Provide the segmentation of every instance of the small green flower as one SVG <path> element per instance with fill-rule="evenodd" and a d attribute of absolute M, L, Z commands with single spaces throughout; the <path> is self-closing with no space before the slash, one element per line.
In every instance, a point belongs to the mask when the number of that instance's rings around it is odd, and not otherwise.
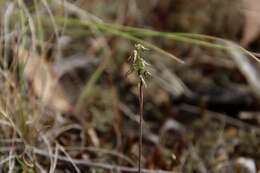
<path fill-rule="evenodd" d="M 144 46 L 140 44 L 136 44 L 135 47 L 135 49 L 133 53 L 133 56 L 130 56 L 130 60 L 131 68 L 127 73 L 127 75 L 132 74 L 130 73 L 135 72 L 139 78 L 142 83 L 143 83 L 145 87 L 147 86 L 145 80 L 146 79 L 150 76 L 151 76 L 151 74 L 147 69 L 147 65 L 149 65 L 144 59 L 141 54 L 142 52 L 148 50 L 148 49 L 144 47 Z"/>

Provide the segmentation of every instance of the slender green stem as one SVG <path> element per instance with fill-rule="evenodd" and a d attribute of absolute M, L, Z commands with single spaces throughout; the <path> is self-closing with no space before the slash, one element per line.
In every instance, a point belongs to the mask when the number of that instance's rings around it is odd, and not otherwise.
<path fill-rule="evenodd" d="M 139 117 L 140 115 L 139 130 L 139 154 L 138 169 L 138 173 L 141 173 L 141 166 L 142 150 L 142 134 L 143 118 L 143 93 L 144 95 L 143 88 L 143 82 L 144 81 L 140 80 L 139 89 L 139 103 L 140 109 L 140 113 Z"/>

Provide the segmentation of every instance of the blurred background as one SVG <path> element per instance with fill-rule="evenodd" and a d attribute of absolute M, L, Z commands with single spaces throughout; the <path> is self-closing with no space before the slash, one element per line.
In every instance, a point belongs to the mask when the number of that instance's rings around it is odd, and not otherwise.
<path fill-rule="evenodd" d="M 139 96 L 138 87 L 139 79 L 135 73 L 126 75 L 131 68 L 129 57 L 133 55 L 135 44 L 139 43 L 150 50 L 142 52 L 142 56 L 150 65 L 146 68 L 152 75 L 146 80 L 147 86 L 144 90 L 144 116 L 142 166 L 146 172 L 155 173 L 161 170 L 167 172 L 196 173 L 256 173 L 260 171 L 260 63 L 259 55 L 260 49 L 260 0 L 252 0 L 101 0 L 0 0 L 0 125 L 0 172 L 46 173 L 87 172 L 137 172 L 138 161 Z"/>

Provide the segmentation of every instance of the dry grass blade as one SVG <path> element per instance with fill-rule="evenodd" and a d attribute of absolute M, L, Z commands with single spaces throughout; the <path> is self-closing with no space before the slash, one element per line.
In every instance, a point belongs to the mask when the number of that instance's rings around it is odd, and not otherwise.
<path fill-rule="evenodd" d="M 74 168 L 77 173 L 81 173 L 80 169 L 78 168 L 76 163 L 75 162 L 70 156 L 64 149 L 63 147 L 57 144 L 58 148 L 64 153 L 68 161 L 72 164 Z M 56 159 L 58 159 L 58 156 L 56 156 Z"/>
<path fill-rule="evenodd" d="M 51 9 L 50 8 L 47 1 L 45 0 L 41 0 L 41 1 L 44 5 L 47 10 L 48 13 L 50 17 L 50 19 L 52 23 L 54 30 L 56 38 L 60 37 L 59 36 L 58 30 L 59 31 L 57 24 L 56 24 L 54 16 Z"/>
<path fill-rule="evenodd" d="M 8 163 L 9 169 L 8 173 L 13 173 L 15 166 L 15 159 L 12 157 L 16 155 L 12 152 L 14 152 L 14 149 L 13 146 L 9 152 L 9 158 Z"/>
<path fill-rule="evenodd" d="M 9 29 L 10 21 L 10 17 L 11 17 L 15 7 L 14 3 L 9 3 L 7 6 L 7 8 L 4 15 L 4 37 L 7 38 L 8 38 L 10 27 Z M 8 55 L 7 51 L 4 51 L 4 59 L 3 61 L 5 62 L 2 62 L 4 67 L 6 68 L 7 67 Z M 8 50 L 9 43 L 9 39 L 4 39 L 5 43 L 4 44 L 4 49 L 7 50 Z"/>
<path fill-rule="evenodd" d="M 244 55 L 243 52 L 235 51 L 230 51 L 231 56 L 234 61 L 235 61 L 238 66 L 239 69 L 243 75 L 244 75 L 252 89 L 257 97 L 260 99 L 260 87 L 259 70 L 255 65 L 250 62 L 250 59 L 246 58 L 248 57 Z M 234 44 L 230 44 L 232 43 L 226 45 L 230 47 L 233 48 L 234 46 Z"/>
<path fill-rule="evenodd" d="M 58 160 L 61 161 L 68 163 L 74 164 L 81 167 L 87 168 L 91 167 L 105 169 L 103 170 L 116 171 L 126 172 L 135 173 L 139 171 L 137 170 L 139 169 L 122 166 L 107 164 L 103 163 L 93 162 L 89 160 L 70 159 L 66 157 L 62 156 L 57 156 Z M 53 159 L 54 155 L 49 155 L 47 151 L 41 150 L 37 148 L 32 148 L 32 149 L 35 154 L 50 158 L 51 156 Z M 142 173 L 182 173 L 180 172 L 172 171 L 156 170 L 152 170 L 142 169 Z"/>
<path fill-rule="evenodd" d="M 50 167 L 49 173 L 55 173 L 55 171 L 58 159 L 57 159 L 59 152 L 58 154 L 59 151 L 59 149 L 56 143 L 54 155 L 53 162 Z"/>
<path fill-rule="evenodd" d="M 12 156 L 10 158 L 10 156 L 6 158 L 1 160 L 0 162 L 0 166 L 1 166 L 3 165 L 11 159 L 12 159 L 12 160 L 16 158 L 16 156 L 14 155 Z M 1 168 L 2 167 L 0 167 L 0 168 Z"/>
<path fill-rule="evenodd" d="M 53 155 L 52 152 L 53 150 L 50 142 L 47 137 L 43 134 L 40 135 L 40 136 L 42 139 L 47 148 L 48 152 L 49 155 Z M 55 158 L 56 157 L 51 157 L 50 160 L 50 169 L 52 169 L 55 161 L 54 162 Z M 56 148 L 54 149 L 57 149 L 57 145 Z M 54 156 L 56 156 L 55 154 Z"/>
<path fill-rule="evenodd" d="M 173 72 L 162 62 L 158 61 L 155 61 L 154 66 L 155 68 L 150 70 L 153 76 L 153 77 L 158 84 L 159 85 L 164 89 L 170 93 L 174 96 L 178 96 L 176 97 L 183 95 L 183 94 L 188 95 L 192 93 L 182 80 Z"/>
<path fill-rule="evenodd" d="M 13 121 L 4 110 L 0 105 L 0 117 L 1 115 L 9 121 L 12 127 L 19 136 L 22 137 L 22 134 L 18 127 L 17 127 Z"/>

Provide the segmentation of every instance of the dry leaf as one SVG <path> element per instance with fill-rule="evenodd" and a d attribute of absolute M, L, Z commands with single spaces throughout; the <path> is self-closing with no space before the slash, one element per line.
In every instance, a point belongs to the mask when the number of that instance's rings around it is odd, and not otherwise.
<path fill-rule="evenodd" d="M 38 55 L 21 48 L 19 48 L 17 54 L 19 63 L 21 63 L 25 64 L 24 73 L 25 79 L 29 81 L 31 84 L 34 94 L 41 99 L 44 106 L 47 106 L 58 111 L 64 112 L 68 112 L 72 110 L 72 107 L 65 94 L 63 89 L 60 85 L 58 81 L 59 79 L 53 69 L 51 65 Z"/>
<path fill-rule="evenodd" d="M 260 17 L 259 19 L 260 11 L 260 1 L 258 0 L 243 0 L 244 11 L 243 9 L 243 11 L 245 15 L 245 22 L 243 35 L 241 41 L 241 45 L 246 47 L 251 43 L 259 36 L 260 32 Z"/>

